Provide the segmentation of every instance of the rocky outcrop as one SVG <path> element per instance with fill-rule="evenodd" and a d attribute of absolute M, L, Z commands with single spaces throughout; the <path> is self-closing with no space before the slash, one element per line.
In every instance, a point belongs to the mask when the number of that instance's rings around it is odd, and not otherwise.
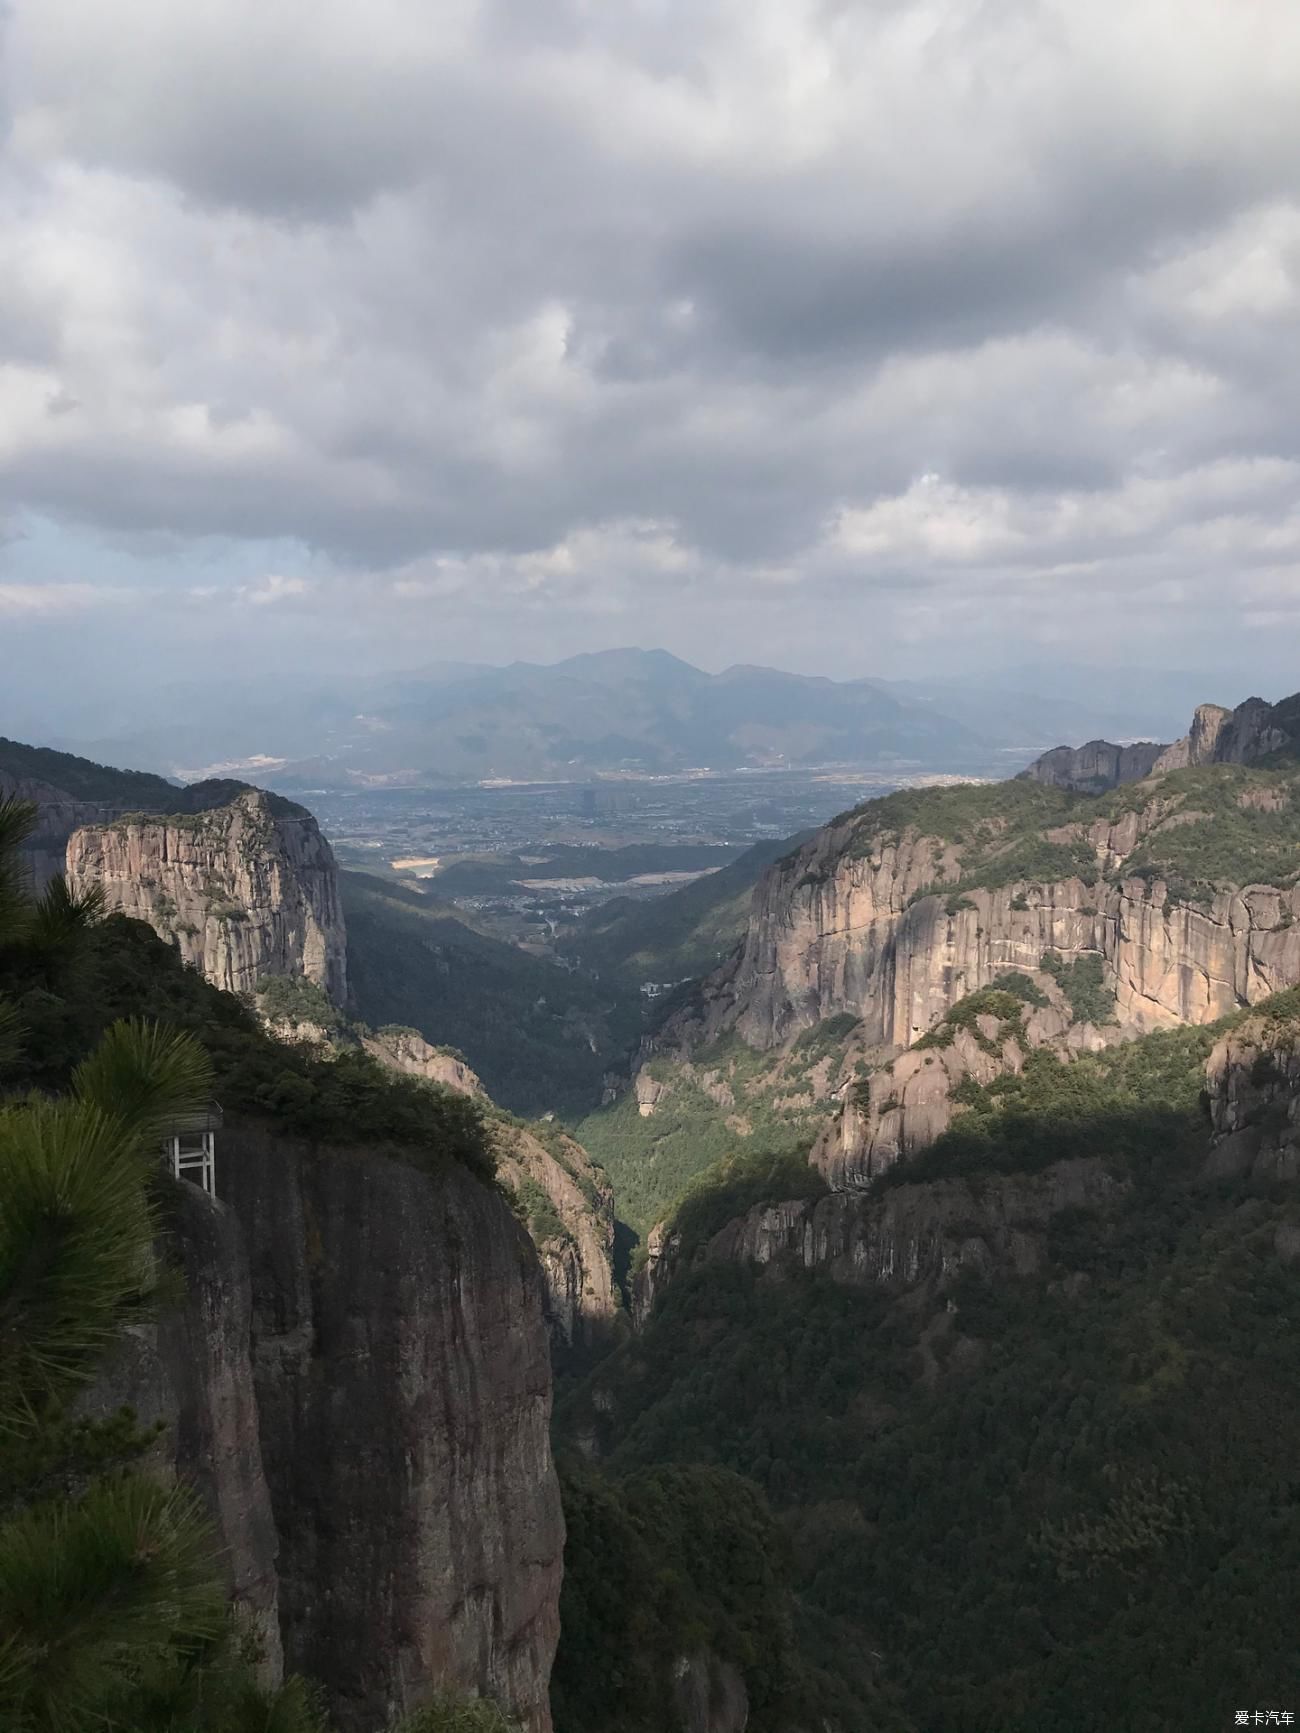
<path fill-rule="evenodd" d="M 251 1279 L 251 1354 L 263 1460 L 279 1542 L 279 1605 L 286 1666 L 323 1681 L 341 1733 L 377 1733 L 441 1683 L 497 1697 L 528 1733 L 550 1733 L 547 1687 L 556 1638 L 564 1526 L 549 1445 L 551 1387 L 537 1258 L 503 1200 L 454 1164 L 429 1173 L 360 1151 L 319 1150 L 277 1137 L 261 1125 L 227 1123 L 218 1158 L 218 1188 L 245 1230 Z"/>
<path fill-rule="evenodd" d="M 361 1046 L 388 1069 L 444 1086 L 479 1099 L 486 1099 L 486 1093 L 478 1076 L 460 1055 L 431 1044 L 413 1028 L 384 1028 L 374 1034 L 362 1036 Z"/>
<path fill-rule="evenodd" d="M 1156 773 L 1210 763 L 1247 764 L 1294 744 L 1300 719 L 1294 699 L 1275 705 L 1254 696 L 1233 709 L 1211 704 L 1197 706 L 1188 734 L 1170 745 L 1142 742 L 1121 745 L 1097 739 L 1077 748 L 1061 746 L 1044 753 L 1020 774 L 1020 778 L 1088 794 L 1100 794 Z"/>
<path fill-rule="evenodd" d="M 1089 884 L 1080 879 L 964 890 L 958 899 L 915 893 L 934 881 L 936 845 L 914 836 L 882 841 L 871 855 L 856 856 L 839 847 L 833 826 L 799 855 L 771 870 L 758 887 L 745 945 L 737 960 L 709 982 L 694 1024 L 678 1027 L 691 1040 L 710 1039 L 730 1028 L 757 1049 L 775 1048 L 820 1020 L 848 1011 L 861 1018 L 866 1043 L 904 1047 L 935 1024 L 960 998 L 987 985 L 1007 968 L 1035 971 L 1049 949 L 1068 959 L 1092 952 L 1101 956 L 1114 989 L 1120 1026 L 1138 1031 L 1185 1022 L 1207 1022 L 1300 980 L 1300 893 L 1268 887 L 1219 892 L 1203 903 L 1177 902 L 1160 878 Z"/>
<path fill-rule="evenodd" d="M 668 1092 L 667 1087 L 663 1082 L 642 1071 L 634 1079 L 634 1092 L 640 1118 L 652 1117 L 661 1099 Z"/>
<path fill-rule="evenodd" d="M 11 798 L 29 802 L 37 808 L 35 826 L 24 842 L 23 856 L 38 889 L 65 869 L 67 840 L 79 826 L 106 824 L 121 816 L 126 809 L 125 805 L 113 802 L 91 802 L 77 799 L 56 786 L 36 778 L 20 777 L 0 769 L 0 800 Z"/>
<path fill-rule="evenodd" d="M 163 1425 L 143 1467 L 168 1482 L 179 1479 L 196 1488 L 210 1518 L 240 1625 L 253 1640 L 264 1681 L 277 1684 L 283 1670 L 276 1563 L 279 1544 L 264 1468 L 250 1344 L 252 1297 L 241 1229 L 230 1211 L 186 1181 L 168 1187 L 159 1264 L 178 1266 L 186 1288 L 184 1304 L 162 1310 L 129 1327 L 79 1402 L 79 1412 L 103 1418 L 129 1406 L 145 1431 Z"/>
<path fill-rule="evenodd" d="M 247 790 L 218 810 L 161 817 L 129 817 L 76 829 L 67 842 L 67 875 L 74 889 L 102 886 L 111 909 L 148 922 L 215 985 L 233 992 L 252 993 L 264 976 L 301 976 L 323 989 L 337 1005 L 346 998 L 345 933 L 334 856 L 311 815 L 259 790 Z"/>
<path fill-rule="evenodd" d="M 1198 705 L 1188 735 L 1164 750 L 1153 767 L 1161 772 L 1210 763 L 1246 764 L 1291 745 L 1295 737 L 1294 700 L 1276 706 L 1254 696 L 1232 710 L 1214 704 Z"/>
<path fill-rule="evenodd" d="M 546 1317 L 558 1358 L 598 1347 L 620 1310 L 612 1272 L 614 1221 L 613 1194 L 606 1177 L 578 1142 L 553 1127 L 534 1131 L 500 1115 L 490 1120 L 498 1178 L 512 1196 L 538 1251 L 546 1290 Z M 392 1028 L 361 1038 L 364 1049 L 388 1068 L 448 1087 L 490 1104 L 479 1077 L 460 1056 L 429 1044 L 416 1030 Z"/>
<path fill-rule="evenodd" d="M 922 1287 L 939 1292 L 963 1272 L 1029 1274 L 1041 1267 L 1045 1256 L 1047 1226 L 1054 1216 L 1067 1209 L 1101 1207 L 1123 1188 L 1101 1159 L 1061 1162 L 1040 1173 L 988 1176 L 978 1183 L 957 1179 L 898 1185 L 878 1194 L 838 1191 L 813 1199 L 760 1204 L 729 1223 L 694 1253 L 690 1262 L 717 1260 L 764 1265 L 794 1263 L 852 1285 L 879 1287 L 898 1295 Z M 649 1239 L 647 1264 L 638 1278 L 637 1317 L 642 1320 L 683 1265 L 681 1241 L 671 1230 L 660 1229 Z"/>
<path fill-rule="evenodd" d="M 525 1128 L 503 1120 L 493 1126 L 498 1178 L 512 1194 L 539 1254 L 546 1290 L 546 1314 L 554 1347 L 563 1361 L 573 1352 L 585 1353 L 603 1344 L 620 1308 L 613 1279 L 614 1199 L 606 1177 L 577 1142 L 556 1130 L 547 1133 L 547 1142 Z"/>
<path fill-rule="evenodd" d="M 1093 740 L 1078 748 L 1061 746 L 1044 753 L 1020 774 L 1021 778 L 1060 788 L 1099 795 L 1125 783 L 1138 781 L 1150 774 L 1160 755 L 1170 749 L 1158 743 L 1142 742 L 1121 745 L 1102 740 Z"/>
<path fill-rule="evenodd" d="M 1066 806 L 1059 828 L 1016 832 L 1024 802 L 986 803 L 979 821 L 979 870 L 967 866 L 973 842 L 957 822 L 946 835 L 927 834 L 923 818 L 870 824 L 871 807 L 837 820 L 767 870 L 755 890 L 743 947 L 666 1026 L 657 1041 L 662 1050 L 688 1050 L 731 1030 L 760 1051 L 787 1045 L 802 1029 L 846 1011 L 862 1019 L 864 1043 L 906 1047 L 961 998 L 1007 967 L 1036 968 L 1044 950 L 1099 953 L 1113 978 L 1121 1026 L 1141 1030 L 1172 1022 L 1210 1020 L 1300 979 L 1300 939 L 1288 931 L 1299 909 L 1295 889 L 1256 885 L 1198 887 L 1195 900 L 1174 894 L 1148 863 L 1160 856 L 1159 836 L 1190 823 L 1213 823 L 1164 772 L 1188 765 L 1249 762 L 1300 738 L 1300 698 L 1272 706 L 1252 699 L 1231 712 L 1203 705 L 1187 737 L 1146 765 L 1154 747 L 1112 748 L 1099 741 L 1067 757 L 1049 754 L 1025 775 L 1056 784 L 1154 771 L 1139 800 L 1089 818 L 1086 810 Z M 1028 878 L 995 889 L 1001 832 L 1049 861 L 1073 852 L 1081 876 Z M 1295 802 L 1294 785 L 1243 788 L 1242 805 L 1272 812 Z M 1130 857 L 1146 862 L 1140 875 L 1123 876 Z"/>
<path fill-rule="evenodd" d="M 1226 1177 L 1250 1172 L 1254 1177 L 1293 1180 L 1300 1176 L 1300 1026 L 1293 1020 L 1265 1015 L 1246 1020 L 1218 1041 L 1207 1064 L 1207 1103 L 1214 1135 L 1206 1170 L 1211 1177 Z"/>

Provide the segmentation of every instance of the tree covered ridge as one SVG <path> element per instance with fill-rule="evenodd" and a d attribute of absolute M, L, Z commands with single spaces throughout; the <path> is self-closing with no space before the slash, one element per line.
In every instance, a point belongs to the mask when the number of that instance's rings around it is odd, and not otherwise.
<path fill-rule="evenodd" d="M 138 819 L 150 815 L 193 815 L 227 805 L 241 793 L 252 791 L 254 785 L 235 779 L 213 777 L 184 787 L 154 773 L 110 767 L 76 755 L 0 738 L 0 773 L 19 781 L 45 784 L 77 801 L 122 806 Z M 280 795 L 263 792 L 275 816 L 307 816 L 306 809 Z"/>
<path fill-rule="evenodd" d="M 1300 875 L 1300 763 L 1293 748 L 1252 764 L 1210 764 L 1162 772 L 1098 796 L 1020 780 L 903 790 L 868 803 L 831 821 L 846 857 L 873 857 L 883 846 L 911 837 L 956 850 L 961 870 L 949 883 L 966 888 L 999 888 L 1021 882 L 1056 882 L 1076 876 L 1088 883 L 1117 882 L 1135 874 L 1166 877 L 1185 887 L 1216 888 L 1257 884 L 1291 887 Z M 1104 867 L 1087 833 L 1097 823 L 1114 825 L 1130 814 L 1140 814 L 1149 827 L 1118 866 Z M 813 879 L 833 869 L 832 857 L 806 870 Z"/>

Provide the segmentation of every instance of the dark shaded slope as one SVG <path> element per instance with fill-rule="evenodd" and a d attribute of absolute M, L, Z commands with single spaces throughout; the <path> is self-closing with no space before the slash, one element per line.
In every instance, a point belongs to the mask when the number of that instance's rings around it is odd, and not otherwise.
<path fill-rule="evenodd" d="M 636 998 L 621 989 L 569 973 L 502 942 L 476 933 L 436 901 L 364 874 L 345 872 L 340 876 L 348 931 L 349 980 L 357 1014 L 373 1027 L 397 1024 L 415 1028 L 433 1044 L 454 1046 L 465 1055 L 493 1099 L 511 1111 L 532 1117 L 548 1111 L 581 1112 L 599 1101 L 605 1074 L 620 1061 L 639 1033 L 640 1011 Z"/>
<path fill-rule="evenodd" d="M 1291 1444 L 1300 1420 L 1300 1207 L 1293 1160 L 1268 1156 L 1268 1138 L 1290 1136 L 1286 1079 L 1294 1069 L 1296 994 L 1284 994 L 1264 1008 L 1277 1024 L 1269 1065 L 1245 1053 L 1243 1079 L 1215 1124 L 1251 1125 L 1251 1091 L 1261 1096 L 1256 1139 L 1241 1160 L 1215 1149 L 1200 1097 L 1211 1029 L 1145 1037 L 1078 1091 L 1070 1065 L 1035 1086 L 1034 1102 L 990 1091 L 934 1150 L 913 1172 L 945 1178 L 904 1187 L 919 1256 L 808 1269 L 797 1252 L 754 1265 L 743 1254 L 768 1212 L 752 1209 L 671 1283 L 641 1336 L 624 1346 L 570 1403 L 562 1421 L 622 1473 L 665 1462 L 722 1464 L 764 1490 L 793 1544 L 804 1657 L 849 1679 L 866 1669 L 925 1733 L 1023 1733 L 1046 1725 L 1066 1733 L 1218 1733 L 1241 1707 L 1286 1707 L 1300 1690 L 1291 1616 L 1300 1590 L 1300 1478 Z M 864 1247 L 875 1220 L 902 1206 L 896 1189 L 787 1206 L 794 1248 L 818 1244 L 817 1212 L 858 1210 Z M 1109 1175 L 1088 1206 L 1069 1205 L 1070 1188 L 1036 1216 L 1024 1213 L 1036 1185 L 1044 1198 L 1084 1152 Z M 1024 1169 L 1063 1155 L 1064 1165 L 1027 1183 Z M 841 1725 L 866 1731 L 878 1722 L 867 1708 Z"/>
<path fill-rule="evenodd" d="M 583 967 L 636 985 L 645 980 L 677 981 L 709 972 L 732 951 L 744 935 L 752 889 L 763 869 L 806 838 L 800 837 L 759 842 L 719 870 L 652 901 L 616 898 L 587 914 L 559 944 L 561 952 L 578 960 Z"/>

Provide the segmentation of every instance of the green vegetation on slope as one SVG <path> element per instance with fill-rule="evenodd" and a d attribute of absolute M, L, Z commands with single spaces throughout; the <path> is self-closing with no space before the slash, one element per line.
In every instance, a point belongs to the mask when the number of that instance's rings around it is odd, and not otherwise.
<path fill-rule="evenodd" d="M 691 1072 L 665 1061 L 651 1061 L 642 1075 L 668 1085 L 650 1116 L 643 1116 L 632 1092 L 578 1122 L 574 1135 L 606 1169 L 614 1188 L 618 1215 L 643 1238 L 703 1171 L 745 1150 L 767 1157 L 806 1153 L 826 1113 L 825 1103 L 814 1104 L 810 1096 L 798 1097 L 800 1064 L 813 1065 L 822 1056 L 812 1039 L 779 1077 L 772 1072 L 771 1055 L 757 1053 L 734 1036 L 694 1053 Z M 705 1087 L 730 1090 L 735 1105 L 722 1105 Z"/>
<path fill-rule="evenodd" d="M 957 1100 L 962 1109 L 947 1132 L 920 1153 L 887 1169 L 877 1183 L 884 1188 L 930 1179 L 990 1173 L 1037 1172 L 1056 1161 L 1094 1155 L 1122 1161 L 1129 1172 L 1141 1172 L 1150 1161 L 1178 1155 L 1188 1160 L 1205 1138 L 1200 1106 L 1205 1062 L 1216 1039 L 1236 1018 L 1215 1025 L 1162 1031 L 1094 1053 L 1079 1053 L 1066 1062 L 1048 1048 L 1029 1052 L 1020 1075 L 1004 1074 L 986 1086 L 965 1078 Z"/>
<path fill-rule="evenodd" d="M 900 791 L 843 816 L 853 825 L 847 850 L 851 856 L 871 855 L 881 842 L 909 830 L 959 848 L 962 888 L 996 888 L 1020 881 L 1053 882 L 1075 875 L 1090 883 L 1102 876 L 1093 849 L 1083 834 L 1061 835 L 1070 827 L 1115 820 L 1159 802 L 1158 822 L 1110 877 L 1115 881 L 1134 874 L 1168 879 L 1179 900 L 1207 899 L 1215 887 L 1254 883 L 1292 885 L 1300 874 L 1300 764 L 1291 753 L 1254 765 L 1209 765 L 1170 772 L 1095 797 L 1021 781 Z"/>
<path fill-rule="evenodd" d="M 237 999 L 210 986 L 144 924 L 113 915 L 92 930 L 72 967 L 12 966 L 6 988 L 26 1036 L 5 1080 L 8 1089 L 63 1090 L 77 1065 L 109 1025 L 120 1018 L 148 1016 L 198 1037 L 212 1060 L 217 1095 L 226 1109 L 267 1115 L 289 1131 L 324 1142 L 364 1142 L 424 1164 L 457 1159 L 485 1178 L 491 1178 L 493 1161 L 481 1113 L 474 1101 L 449 1089 L 391 1073 L 359 1050 L 328 1058 L 273 1040 L 250 1010 Z"/>
<path fill-rule="evenodd" d="M 1176 799 L 1175 819 L 1141 841 L 1126 865 L 1126 871 L 1167 877 L 1188 887 L 1253 884 L 1293 885 L 1300 870 L 1300 766 L 1292 756 L 1259 766 L 1207 765 L 1168 774 L 1156 786 L 1161 799 Z M 1098 810 L 1106 816 L 1117 816 L 1140 805 L 1139 786 L 1119 788 L 1101 802 Z"/>
<path fill-rule="evenodd" d="M 723 1465 L 765 1492 L 791 1542 L 801 1651 L 806 1664 L 839 1674 L 861 1706 L 833 1724 L 854 1733 L 888 1724 L 859 1683 L 874 1673 L 884 1701 L 919 1733 L 1113 1733 L 1218 1730 L 1240 1706 L 1294 1703 L 1300 1684 L 1291 1616 L 1300 1587 L 1300 1478 L 1291 1444 L 1300 1420 L 1300 1263 L 1280 1255 L 1300 1224 L 1294 1184 L 1248 1180 L 1193 1183 L 1209 1137 L 1199 1098 L 1211 1030 L 1174 1030 L 1069 1063 L 1038 1054 L 1022 1079 L 999 1080 L 934 1149 L 887 1182 L 963 1176 L 977 1186 L 1072 1155 L 1103 1155 L 1123 1182 L 1103 1208 L 1062 1212 L 1047 1231 L 1045 1266 L 1026 1278 L 967 1276 L 925 1308 L 808 1272 L 704 1264 L 677 1277 L 648 1326 L 593 1375 L 601 1400 L 579 1390 L 561 1412 L 561 1430 L 595 1431 L 614 1474 L 667 1463 Z M 1298 994 L 1273 1002 L 1275 1020 Z"/>
<path fill-rule="evenodd" d="M 811 1714 L 840 1706 L 843 1693 L 800 1660 L 794 1636 L 789 1546 L 753 1484 L 717 1466 L 649 1467 L 611 1478 L 571 1463 L 562 1474 L 568 1534 L 561 1608 L 561 1640 L 551 1681 L 555 1733 L 680 1733 L 682 1719 L 673 1697 L 678 1662 L 705 1654 L 736 1669 L 746 1683 L 751 1733 L 780 1733 L 793 1726 L 809 1726 Z"/>
<path fill-rule="evenodd" d="M 364 874 L 345 872 L 340 876 L 348 931 L 348 970 L 352 994 L 360 1016 L 373 1027 L 395 1024 L 415 1028 L 434 1045 L 453 1045 L 463 1053 L 496 1102 L 529 1118 L 550 1111 L 581 1114 L 599 1100 L 605 1075 L 622 1060 L 641 1030 L 640 998 L 608 983 L 597 983 L 476 932 L 419 894 Z"/>
<path fill-rule="evenodd" d="M 74 755 L 0 738 L 0 771 L 18 779 L 44 782 L 81 801 L 128 806 L 133 813 L 158 815 L 193 814 L 225 805 L 253 785 L 232 779 L 212 779 L 182 788 L 153 773 L 114 769 Z M 273 811 L 279 815 L 303 814 L 305 809 L 277 795 L 268 795 Z"/>
<path fill-rule="evenodd" d="M 705 974 L 725 960 L 743 938 L 754 885 L 764 868 L 790 849 L 790 840 L 758 843 L 718 871 L 652 900 L 613 899 L 581 918 L 559 944 L 559 950 L 601 976 L 614 976 L 634 987 L 643 981 L 679 981 Z"/>
<path fill-rule="evenodd" d="M 213 1079 L 208 1057 L 192 1036 L 141 1020 L 112 1022 L 70 1071 L 60 1092 L 16 1094 L 13 1085 L 35 1037 L 24 1012 L 41 999 L 48 1030 L 59 995 L 86 984 L 87 947 L 97 938 L 98 899 L 69 897 L 59 879 L 36 901 L 25 895 L 16 855 L 35 813 L 21 802 L 0 801 L 0 1271 L 0 1723 L 12 1733 L 54 1733 L 91 1726 L 119 1733 L 233 1733 L 256 1727 L 310 1733 L 317 1723 L 308 1694 L 296 1680 L 271 1697 L 259 1690 L 230 1622 L 214 1538 L 193 1494 L 134 1471 L 154 1440 L 126 1410 L 106 1420 L 76 1419 L 68 1406 L 125 1329 L 162 1303 L 151 1254 L 175 1193 L 159 1173 L 156 1151 L 163 1127 L 209 1100 Z"/>
<path fill-rule="evenodd" d="M 0 771 L 19 779 L 46 782 L 79 800 L 112 802 L 127 801 L 159 811 L 167 810 L 166 804 L 182 791 L 162 777 L 151 773 L 111 768 L 74 755 L 0 738 Z"/>

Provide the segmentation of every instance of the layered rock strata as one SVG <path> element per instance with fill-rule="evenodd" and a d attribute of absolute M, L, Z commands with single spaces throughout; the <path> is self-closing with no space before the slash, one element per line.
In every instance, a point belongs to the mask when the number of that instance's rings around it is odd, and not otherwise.
<path fill-rule="evenodd" d="M 494 1126 L 498 1178 L 515 1197 L 538 1251 L 546 1290 L 546 1313 L 554 1345 L 562 1353 L 595 1349 L 604 1341 L 621 1307 L 613 1280 L 614 1199 L 605 1175 L 574 1140 L 556 1132 L 545 1142 L 528 1130 L 508 1122 Z M 539 1191 L 545 1201 L 543 1217 L 529 1206 Z"/>
<path fill-rule="evenodd" d="M 70 885 L 79 890 L 101 885 L 110 909 L 148 922 L 216 986 L 238 993 L 252 993 L 267 976 L 301 976 L 323 989 L 337 1005 L 346 998 L 346 938 L 334 856 L 311 815 L 251 788 L 227 805 L 211 811 L 162 817 L 136 816 L 76 829 L 68 838 L 66 864 Z"/>
<path fill-rule="evenodd" d="M 731 1028 L 756 1049 L 775 1048 L 820 1020 L 848 1011 L 863 1019 L 865 1042 L 906 1047 L 967 995 L 1008 969 L 1037 970 L 1047 950 L 1068 960 L 1091 952 L 1101 956 L 1114 987 L 1120 1025 L 1139 1031 L 1186 1022 L 1208 1022 L 1300 979 L 1300 892 L 1263 886 L 1217 892 L 1207 903 L 1178 903 L 1163 880 L 1142 878 L 1088 885 L 1076 877 L 1056 883 L 963 889 L 950 913 L 948 897 L 925 894 L 945 851 L 915 835 L 881 841 L 869 855 L 853 856 L 833 827 L 793 858 L 774 867 L 758 886 L 745 945 L 734 963 L 709 980 L 694 1026 L 680 1026 L 693 1040 L 711 1039 Z"/>

